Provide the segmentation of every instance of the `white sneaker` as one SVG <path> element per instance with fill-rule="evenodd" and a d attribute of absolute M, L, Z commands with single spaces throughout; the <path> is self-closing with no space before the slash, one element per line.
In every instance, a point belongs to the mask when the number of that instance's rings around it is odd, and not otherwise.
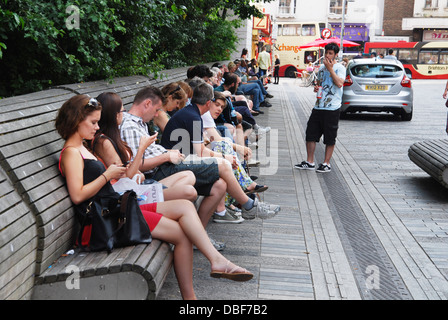
<path fill-rule="evenodd" d="M 258 148 L 258 146 L 257 142 L 249 142 L 248 147 L 251 148 Z"/>
<path fill-rule="evenodd" d="M 260 135 L 265 134 L 269 132 L 270 132 L 271 128 L 272 127 L 263 127 L 259 126 L 256 130 L 256 132 Z"/>
<path fill-rule="evenodd" d="M 247 162 L 247 166 L 251 167 L 255 167 L 259 165 L 260 163 L 260 161 L 252 158 Z"/>
<path fill-rule="evenodd" d="M 277 215 L 277 214 L 281 209 L 281 207 L 277 205 L 272 205 L 260 202 L 259 202 L 257 198 L 255 198 L 253 207 L 251 209 L 247 210 L 243 208 L 242 209 L 242 217 L 247 220 L 251 220 L 256 218 L 257 217 L 261 219 L 267 219 L 272 218 Z"/>

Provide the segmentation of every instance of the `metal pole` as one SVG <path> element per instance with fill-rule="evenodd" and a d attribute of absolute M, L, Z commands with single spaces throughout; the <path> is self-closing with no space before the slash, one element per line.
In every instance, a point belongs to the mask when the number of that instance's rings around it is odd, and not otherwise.
<path fill-rule="evenodd" d="M 341 31 L 340 46 L 340 50 L 341 54 L 339 56 L 339 60 L 342 61 L 343 55 L 343 41 L 344 37 L 345 21 L 345 16 L 346 0 L 343 0 L 342 9 L 342 16 Z"/>

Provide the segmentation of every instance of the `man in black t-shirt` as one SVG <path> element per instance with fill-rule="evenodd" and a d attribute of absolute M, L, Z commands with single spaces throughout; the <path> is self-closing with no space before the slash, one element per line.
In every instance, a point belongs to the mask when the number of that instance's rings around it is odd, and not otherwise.
<path fill-rule="evenodd" d="M 203 131 L 202 120 L 200 110 L 196 104 L 190 104 L 175 113 L 168 122 L 164 130 L 164 134 L 162 136 L 161 145 L 167 149 L 176 149 L 186 156 L 191 154 L 195 154 L 194 147 L 193 145 L 199 145 L 203 143 L 203 139 L 202 135 Z"/>

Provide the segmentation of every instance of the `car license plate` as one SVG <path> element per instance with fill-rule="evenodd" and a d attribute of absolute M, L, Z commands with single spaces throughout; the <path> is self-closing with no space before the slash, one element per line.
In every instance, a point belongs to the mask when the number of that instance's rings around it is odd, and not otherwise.
<path fill-rule="evenodd" d="M 365 88 L 366 91 L 386 91 L 388 90 L 388 86 L 386 85 L 366 85 Z"/>

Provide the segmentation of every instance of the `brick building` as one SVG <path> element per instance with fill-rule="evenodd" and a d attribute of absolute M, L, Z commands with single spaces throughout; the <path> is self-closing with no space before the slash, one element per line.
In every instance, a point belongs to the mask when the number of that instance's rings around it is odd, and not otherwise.
<path fill-rule="evenodd" d="M 403 30 L 402 25 L 404 18 L 409 18 L 413 17 L 414 11 L 414 0 L 385 0 L 384 7 L 384 13 L 383 24 L 384 36 L 402 36 L 409 37 L 412 41 L 413 35 L 413 31 L 409 30 Z"/>

